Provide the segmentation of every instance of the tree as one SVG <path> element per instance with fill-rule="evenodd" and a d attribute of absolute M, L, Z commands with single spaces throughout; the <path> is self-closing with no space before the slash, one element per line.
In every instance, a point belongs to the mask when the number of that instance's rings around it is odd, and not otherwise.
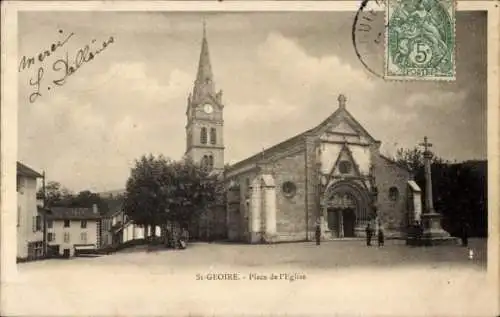
<path fill-rule="evenodd" d="M 487 172 L 487 162 L 483 161 L 471 161 L 459 163 L 451 163 L 439 157 L 434 156 L 431 162 L 433 197 L 434 205 L 435 209 L 443 215 L 442 224 L 444 229 L 453 234 L 458 233 L 463 222 L 467 222 L 471 228 L 471 234 L 479 236 L 485 236 L 487 232 L 487 184 L 486 180 Z M 425 180 L 423 151 L 417 147 L 412 149 L 399 149 L 396 154 L 394 160 L 399 163 L 411 169 L 415 180 L 422 190 L 423 197 L 425 197 Z M 422 207 L 426 208 L 424 198 Z"/>
<path fill-rule="evenodd" d="M 204 210 L 216 202 L 216 191 L 217 183 L 215 178 L 211 176 L 198 165 L 189 160 L 172 161 L 161 156 L 155 157 L 150 154 L 137 160 L 127 181 L 124 208 L 129 217 L 137 223 L 154 228 L 158 225 L 166 225 L 170 223 L 185 225 Z"/>
<path fill-rule="evenodd" d="M 399 148 L 396 153 L 394 160 L 400 164 L 404 166 L 413 172 L 417 172 L 421 170 L 423 171 L 424 165 L 424 152 L 420 147 L 416 147 L 409 149 Z M 431 160 L 431 164 L 439 164 L 446 163 L 445 160 L 437 156 L 433 156 Z"/>
<path fill-rule="evenodd" d="M 178 221 L 183 223 L 187 223 L 194 218 L 199 216 L 201 212 L 214 206 L 217 202 L 220 192 L 220 186 L 221 182 L 218 181 L 216 173 L 212 175 L 188 159 L 182 161 L 172 163 L 171 170 L 173 174 L 169 175 L 171 179 L 171 189 L 168 195 L 168 208 L 167 219 L 173 221 Z"/>
<path fill-rule="evenodd" d="M 68 203 L 72 207 L 77 207 L 90 208 L 94 206 L 92 205 L 97 205 L 100 214 L 106 214 L 109 209 L 107 202 L 99 196 L 100 195 L 89 190 L 82 190 L 77 195 L 73 195 Z"/>
<path fill-rule="evenodd" d="M 167 167 L 168 161 L 161 157 L 157 159 L 151 154 L 148 156 L 143 156 L 138 160 L 136 160 L 135 165 L 131 172 L 126 184 L 126 191 L 124 205 L 124 212 L 137 224 L 145 226 L 145 238 L 148 232 L 148 226 L 154 225 L 155 219 L 160 212 L 167 198 L 163 196 L 162 185 L 160 181 L 160 175 Z"/>
<path fill-rule="evenodd" d="M 42 197 L 45 195 L 45 202 L 47 207 L 58 206 L 63 206 L 67 204 L 70 199 L 71 199 L 72 195 L 71 191 L 64 187 L 58 182 L 54 181 L 50 181 L 45 185 L 45 194 L 42 188 L 38 190 L 37 196 Z"/>
<path fill-rule="evenodd" d="M 99 195 L 88 190 L 81 191 L 75 195 L 70 190 L 63 186 L 59 182 L 53 181 L 49 181 L 45 187 L 45 204 L 47 208 L 54 207 L 73 207 L 92 208 L 95 203 L 97 205 L 99 213 L 103 214 L 108 211 L 108 204 Z M 43 188 L 40 188 L 37 193 L 37 197 L 43 198 L 44 196 Z"/>

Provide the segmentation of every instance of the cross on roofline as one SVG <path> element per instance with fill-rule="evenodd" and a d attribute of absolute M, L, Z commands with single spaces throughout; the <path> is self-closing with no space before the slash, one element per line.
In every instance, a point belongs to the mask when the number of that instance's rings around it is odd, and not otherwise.
<path fill-rule="evenodd" d="M 428 138 L 426 135 L 424 138 L 424 142 L 419 144 L 419 145 L 424 147 L 424 150 L 427 152 L 428 151 L 431 146 L 432 148 L 432 143 L 430 143 L 428 142 Z"/>
<path fill-rule="evenodd" d="M 339 107 L 341 108 L 345 108 L 347 99 L 345 95 L 344 94 L 340 94 L 337 99 L 339 103 Z"/>

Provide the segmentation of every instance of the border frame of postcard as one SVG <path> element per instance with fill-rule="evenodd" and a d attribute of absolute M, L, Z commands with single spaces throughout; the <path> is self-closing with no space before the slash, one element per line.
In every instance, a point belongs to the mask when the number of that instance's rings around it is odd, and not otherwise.
<path fill-rule="evenodd" d="M 7 242 L 15 240 L 16 213 L 11 211 L 16 210 L 15 175 L 17 155 L 17 80 L 7 80 L 17 76 L 17 11 L 87 11 L 91 10 L 122 11 L 229 11 L 237 12 L 250 11 L 357 11 L 360 0 L 349 1 L 219 1 L 191 1 L 187 2 L 175 1 L 166 2 L 132 1 L 112 1 L 108 2 L 86 1 L 77 2 L 73 1 L 62 2 L 50 1 L 11 1 L 2 3 L 2 44 L 11 42 L 11 45 L 2 45 L 2 70 L 1 113 L 1 172 L 0 187 L 1 191 L 0 244 L 1 259 L 0 274 L 2 282 L 17 279 L 16 246 Z M 488 201 L 488 254 L 487 267 L 489 280 L 495 283 L 495 291 L 500 295 L 499 276 L 500 266 L 498 261 L 500 252 L 499 232 L 500 228 L 500 154 L 499 106 L 500 96 L 498 89 L 500 86 L 499 73 L 500 53 L 499 49 L 500 9 L 500 0 L 456 0 L 456 11 L 487 11 L 488 18 L 487 26 L 488 48 L 487 61 L 488 65 L 487 86 L 488 113 L 487 117 Z"/>

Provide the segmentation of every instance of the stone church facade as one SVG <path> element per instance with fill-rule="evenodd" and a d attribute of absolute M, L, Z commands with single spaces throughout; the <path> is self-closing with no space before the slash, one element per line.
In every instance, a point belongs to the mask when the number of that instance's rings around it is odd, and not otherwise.
<path fill-rule="evenodd" d="M 406 229 L 409 219 L 408 204 L 410 172 L 380 153 L 381 142 L 373 138 L 346 109 L 346 98 L 340 94 L 338 107 L 331 116 L 317 126 L 231 166 L 226 172 L 225 179 L 229 187 L 227 216 L 228 238 L 235 241 L 262 242 L 312 240 L 314 236 L 315 225 L 320 222 L 323 239 L 358 237 L 364 236 L 366 225 L 370 222 L 375 226 L 380 224 L 388 236 L 401 236 Z"/>
<path fill-rule="evenodd" d="M 313 128 L 228 167 L 224 169 L 223 114 L 222 93 L 215 90 L 206 37 L 204 30 L 198 71 L 193 91 L 188 98 L 186 135 L 187 139 L 186 156 L 218 173 L 227 190 L 227 200 L 225 208 L 216 208 L 201 218 L 195 231 L 201 236 L 251 243 L 313 240 L 316 224 L 320 224 L 323 239 L 361 237 L 365 235 L 365 227 L 370 221 L 375 226 L 382 226 L 387 236 L 402 236 L 411 220 L 410 211 L 416 208 L 412 203 L 419 194 L 408 170 L 380 153 L 381 142 L 369 134 L 347 109 L 347 98 L 343 95 L 338 96 L 338 107 L 330 116 Z"/>

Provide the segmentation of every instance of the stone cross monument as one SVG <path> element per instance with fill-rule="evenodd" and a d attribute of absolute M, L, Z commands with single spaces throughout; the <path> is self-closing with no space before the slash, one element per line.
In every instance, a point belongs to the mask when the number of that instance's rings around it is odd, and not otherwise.
<path fill-rule="evenodd" d="M 419 144 L 419 145 L 424 147 L 424 162 L 426 186 L 425 195 L 425 202 L 426 200 L 425 211 L 421 214 L 423 228 L 422 243 L 426 245 L 433 245 L 442 243 L 446 241 L 455 241 L 456 239 L 452 238 L 446 231 L 442 229 L 440 221 L 441 219 L 441 215 L 435 211 L 433 204 L 432 176 L 431 169 L 431 160 L 433 156 L 432 152 L 429 149 L 432 145 L 428 140 L 427 136 L 424 137 L 424 142 Z"/>

